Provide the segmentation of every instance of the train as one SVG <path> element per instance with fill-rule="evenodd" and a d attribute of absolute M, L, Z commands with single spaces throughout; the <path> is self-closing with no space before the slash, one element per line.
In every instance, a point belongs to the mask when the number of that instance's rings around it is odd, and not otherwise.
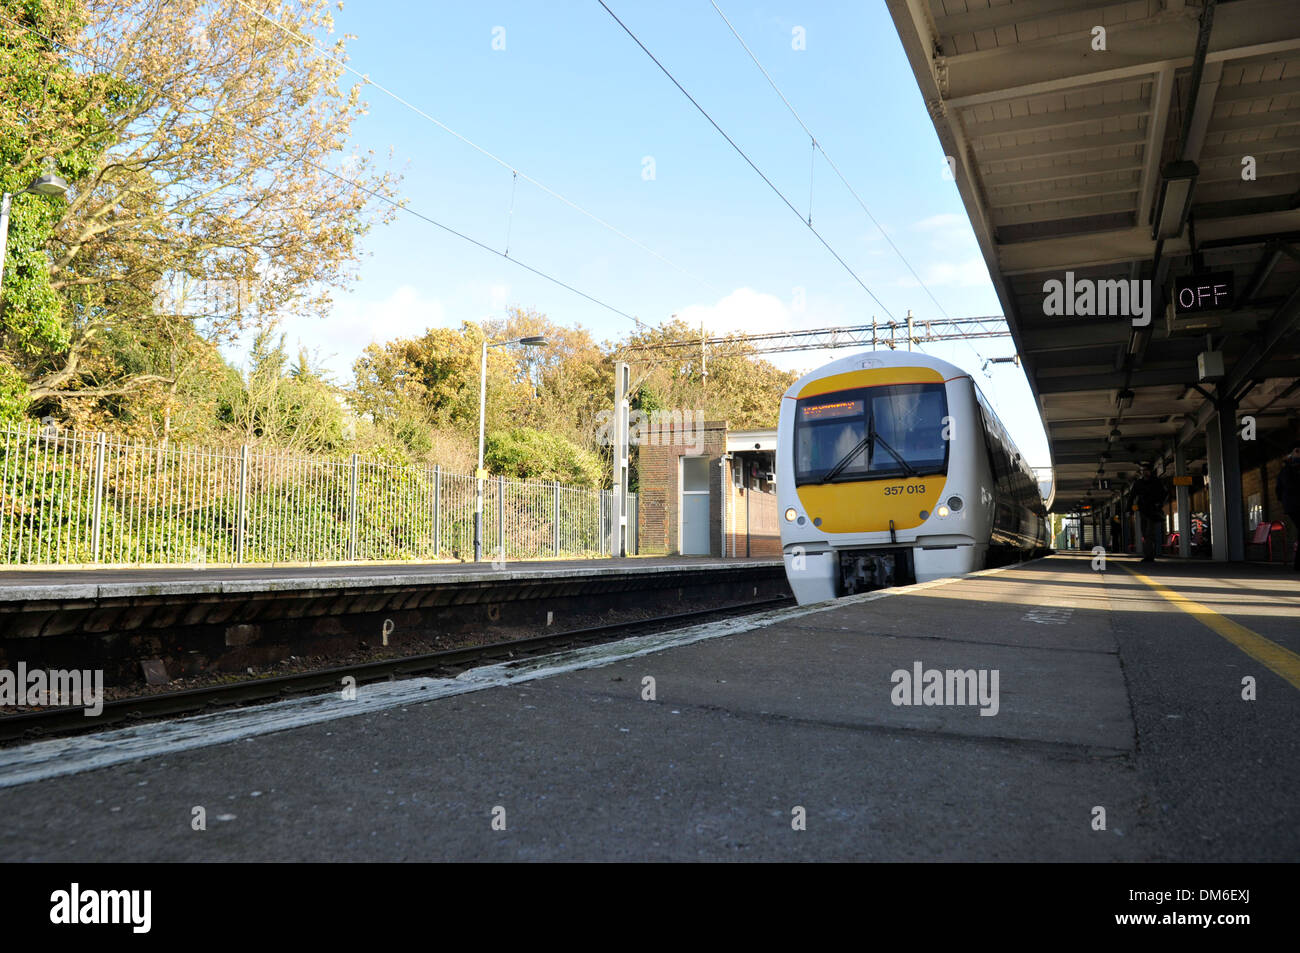
<path fill-rule="evenodd" d="M 778 423 L 776 477 L 781 543 L 788 581 L 799 604 L 819 602 L 870 590 L 954 576 L 1046 553 L 1049 545 L 1048 511 L 1034 474 L 970 374 L 943 360 L 913 352 L 873 351 L 835 361 L 801 377 L 782 396 Z"/>

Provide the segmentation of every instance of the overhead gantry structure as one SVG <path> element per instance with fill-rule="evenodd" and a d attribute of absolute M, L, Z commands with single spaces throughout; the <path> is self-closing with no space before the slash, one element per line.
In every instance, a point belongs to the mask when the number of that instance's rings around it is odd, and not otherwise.
<path fill-rule="evenodd" d="M 1244 541 L 1240 468 L 1300 436 L 1300 4 L 1297 0 L 1125 0 L 887 0 L 890 12 L 973 227 L 1042 416 L 1055 469 L 1057 512 L 1118 510 L 1117 491 L 1142 459 L 1153 459 L 1170 474 L 1204 473 L 1209 483 L 1214 557 L 1242 559 Z M 1242 440 L 1246 416 L 1254 418 L 1254 441 Z M 1179 513 L 1189 513 L 1186 487 L 1179 487 Z"/>

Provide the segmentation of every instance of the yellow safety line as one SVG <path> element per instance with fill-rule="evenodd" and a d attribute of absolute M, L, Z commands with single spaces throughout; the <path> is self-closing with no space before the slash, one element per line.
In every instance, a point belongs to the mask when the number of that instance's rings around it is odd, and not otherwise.
<path fill-rule="evenodd" d="M 1286 648 L 1222 615 L 1206 606 L 1196 602 L 1136 571 L 1125 566 L 1126 570 L 1167 600 L 1191 615 L 1214 632 L 1300 689 L 1300 656 Z"/>

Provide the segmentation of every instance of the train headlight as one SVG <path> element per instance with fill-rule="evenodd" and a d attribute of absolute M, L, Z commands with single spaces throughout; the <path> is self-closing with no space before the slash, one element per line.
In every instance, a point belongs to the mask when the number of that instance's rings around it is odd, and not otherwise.
<path fill-rule="evenodd" d="M 789 507 L 785 512 L 784 516 L 787 521 L 793 522 L 796 518 L 797 514 L 795 508 Z"/>
<path fill-rule="evenodd" d="M 958 512 L 962 509 L 964 504 L 962 499 L 958 496 L 954 495 L 948 499 L 947 504 L 952 512 Z"/>
<path fill-rule="evenodd" d="M 942 504 L 936 508 L 936 515 L 941 518 L 949 515 L 950 511 L 948 506 Z"/>

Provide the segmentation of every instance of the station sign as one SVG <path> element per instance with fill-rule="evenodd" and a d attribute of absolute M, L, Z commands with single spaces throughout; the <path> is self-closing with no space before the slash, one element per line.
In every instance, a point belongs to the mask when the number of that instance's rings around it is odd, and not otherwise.
<path fill-rule="evenodd" d="M 1234 276 L 1232 272 L 1222 272 L 1193 274 L 1175 278 L 1174 285 L 1174 303 L 1177 314 L 1192 314 L 1201 312 L 1222 310 L 1232 307 L 1235 294 Z"/>
<path fill-rule="evenodd" d="M 1187 476 L 1174 476 L 1172 482 L 1174 486 L 1193 486 L 1193 478 L 1189 475 Z"/>

